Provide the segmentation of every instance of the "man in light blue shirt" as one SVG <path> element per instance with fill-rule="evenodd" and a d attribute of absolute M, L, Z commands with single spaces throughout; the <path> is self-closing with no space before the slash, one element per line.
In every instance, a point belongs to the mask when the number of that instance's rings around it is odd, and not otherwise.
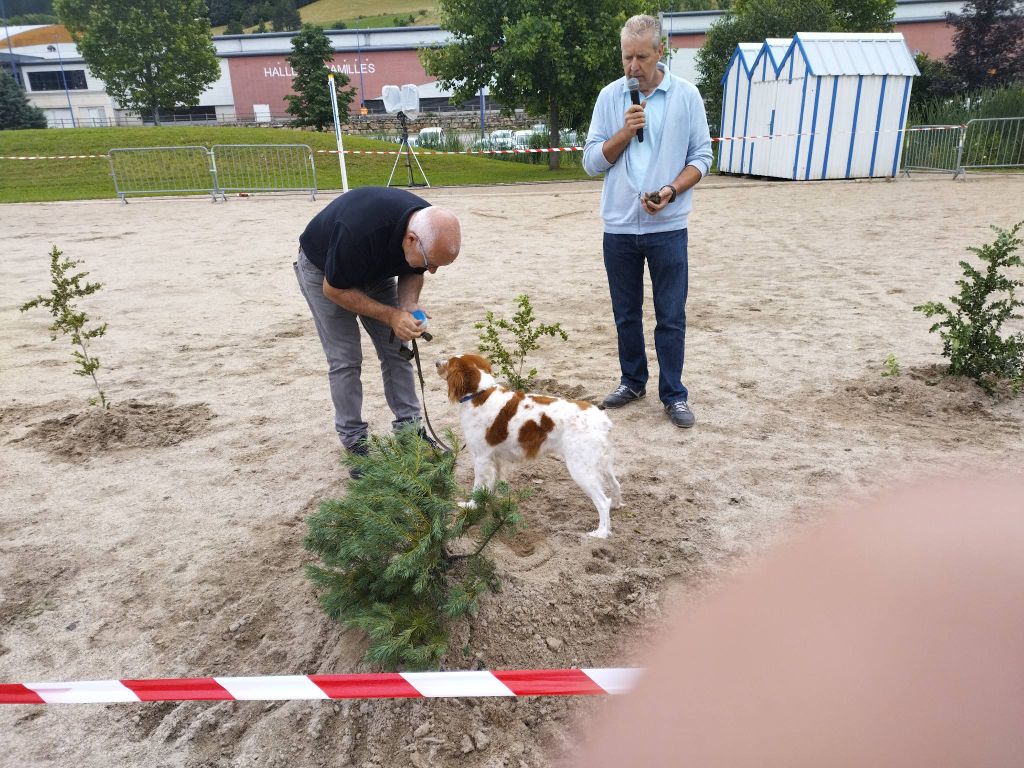
<path fill-rule="evenodd" d="M 605 408 L 617 408 L 645 397 L 648 372 L 642 321 L 644 263 L 650 269 L 656 317 L 654 336 L 659 368 L 659 397 L 673 425 L 686 428 L 696 423 L 682 379 L 686 331 L 685 306 L 688 286 L 687 221 L 692 205 L 692 189 L 710 169 L 713 154 L 704 105 L 696 86 L 671 74 L 660 61 L 664 53 L 659 21 L 644 15 L 629 18 L 620 35 L 624 76 L 602 89 L 595 106 L 584 151 L 583 166 L 590 176 L 605 173 L 601 204 L 604 232 L 603 250 L 617 332 L 621 374 L 619 386 L 602 401 Z M 633 105 L 626 81 L 635 77 L 644 102 Z"/>

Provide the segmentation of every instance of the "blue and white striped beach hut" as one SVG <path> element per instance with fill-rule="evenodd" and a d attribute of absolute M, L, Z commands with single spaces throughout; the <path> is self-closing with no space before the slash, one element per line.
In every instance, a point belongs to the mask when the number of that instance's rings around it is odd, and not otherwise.
<path fill-rule="evenodd" d="M 723 101 L 720 135 L 724 135 L 727 130 L 730 135 L 742 135 L 745 130 L 745 117 L 742 106 L 748 102 L 752 67 L 762 47 L 761 43 L 739 43 L 731 58 L 722 81 L 727 99 Z M 726 173 L 743 173 L 741 155 L 739 148 L 734 148 L 731 143 L 720 146 L 719 163 L 719 170 Z"/>
<path fill-rule="evenodd" d="M 780 59 L 781 40 L 766 41 L 751 66 L 744 101 L 726 85 L 725 94 L 732 97 L 732 111 L 745 113 L 736 123 L 746 131 L 735 131 L 723 120 L 722 142 L 721 157 L 729 155 L 725 144 L 734 144 L 733 158 L 739 157 L 739 165 L 719 163 L 722 172 L 743 173 L 790 179 L 820 179 L 890 177 L 897 175 L 912 81 L 919 72 L 901 34 L 819 33 L 797 33 Z"/>
<path fill-rule="evenodd" d="M 753 65 L 751 73 L 751 85 L 745 112 L 743 138 L 730 143 L 736 144 L 740 149 L 741 167 L 737 172 L 762 176 L 768 173 L 770 157 L 770 146 L 763 137 L 772 135 L 773 130 L 772 119 L 777 93 L 777 79 L 776 74 L 792 43 L 792 38 L 769 38 L 762 45 Z"/>

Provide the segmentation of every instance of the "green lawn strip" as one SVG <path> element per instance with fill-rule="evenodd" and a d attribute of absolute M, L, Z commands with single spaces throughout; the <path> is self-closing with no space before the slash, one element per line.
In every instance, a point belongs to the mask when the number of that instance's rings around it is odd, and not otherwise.
<path fill-rule="evenodd" d="M 110 148 L 231 144 L 307 144 L 314 150 L 335 148 L 334 134 L 288 129 L 207 127 L 114 128 L 0 131 L 0 156 L 40 156 L 92 154 L 104 156 L 95 159 L 45 160 L 0 160 L 0 203 L 115 198 L 115 192 L 106 153 Z M 567 180 L 586 178 L 577 157 L 565 158 L 567 167 L 551 173 L 543 162 L 533 164 L 466 155 L 431 155 L 421 152 L 418 157 L 431 184 L 437 186 Z M 350 187 L 385 184 L 395 162 L 395 155 L 347 154 L 346 169 Z M 341 189 L 340 170 L 336 154 L 316 154 L 317 184 L 323 190 Z M 396 150 L 396 145 L 354 136 L 346 136 L 343 141 L 347 150 Z M 392 184 L 401 187 L 409 181 L 403 158 L 395 172 Z M 414 181 L 422 180 L 414 163 Z"/>

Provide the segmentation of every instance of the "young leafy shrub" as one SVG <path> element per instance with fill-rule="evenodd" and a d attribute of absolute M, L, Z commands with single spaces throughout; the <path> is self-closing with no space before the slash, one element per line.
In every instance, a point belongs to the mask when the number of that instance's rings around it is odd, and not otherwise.
<path fill-rule="evenodd" d="M 492 311 L 487 311 L 485 321 L 476 323 L 474 327 L 482 330 L 478 349 L 491 363 L 505 379 L 511 388 L 518 390 L 527 390 L 538 374 L 537 368 L 531 368 L 524 374 L 525 360 L 528 353 L 540 348 L 538 341 L 542 336 L 559 337 L 564 341 L 569 337 L 558 323 L 548 325 L 537 323 L 528 295 L 522 294 L 515 299 L 519 309 L 510 321 L 503 318 L 496 319 Z M 511 346 L 506 346 L 502 332 L 512 335 Z"/>
<path fill-rule="evenodd" d="M 59 333 L 69 336 L 73 348 L 72 355 L 76 362 L 75 375 L 90 376 L 98 392 L 98 398 L 91 398 L 89 403 L 101 405 L 104 409 L 110 408 L 110 404 L 99 384 L 95 374 L 100 366 L 100 360 L 89 351 L 89 340 L 105 335 L 107 323 L 86 329 L 89 319 L 86 313 L 77 309 L 73 300 L 93 294 L 103 286 L 99 283 L 81 283 L 82 279 L 87 276 L 87 272 L 68 274 L 83 262 L 60 258 L 64 255 L 57 247 L 52 246 L 50 270 L 52 289 L 49 296 L 40 295 L 20 307 L 20 311 L 25 312 L 38 306 L 47 308 L 55 320 L 49 327 L 52 340 L 56 340 Z"/>
<path fill-rule="evenodd" d="M 929 316 L 942 318 L 931 326 L 930 332 L 938 332 L 943 342 L 943 355 L 950 360 L 949 374 L 968 376 L 990 393 L 1001 382 L 1008 383 L 1016 393 L 1024 382 L 1024 332 L 1002 337 L 1001 331 L 1005 321 L 1022 318 L 1016 310 L 1024 304 L 1016 295 L 1016 290 L 1024 285 L 1024 281 L 1007 276 L 1001 270 L 1022 266 L 1021 257 L 1017 250 L 1023 242 L 1017 234 L 1024 225 L 1024 220 L 1008 231 L 992 226 L 997 235 L 993 243 L 967 248 L 984 262 L 984 273 L 965 261 L 959 261 L 965 276 L 956 282 L 961 292 L 949 299 L 955 309 L 951 309 L 941 302 L 929 302 L 912 308 Z"/>
<path fill-rule="evenodd" d="M 520 521 L 516 506 L 520 497 L 502 483 L 493 494 L 482 491 L 473 493 L 474 504 L 460 507 L 454 473 L 459 445 L 450 431 L 446 437 L 455 449 L 449 453 L 440 452 L 421 439 L 413 426 L 391 436 L 371 439 L 367 457 L 349 454 L 345 461 L 363 471 L 361 477 L 349 483 L 344 498 L 324 501 L 309 519 L 305 547 L 320 556 L 323 565 L 307 567 L 307 576 L 323 590 L 319 600 L 327 614 L 347 627 L 363 629 L 371 640 L 365 659 L 376 667 L 388 669 L 420 669 L 434 666 L 447 651 L 450 622 L 477 612 L 482 594 L 500 587 L 493 562 L 482 553 L 496 534 L 515 531 Z M 473 528 L 473 539 L 465 538 Z"/>
<path fill-rule="evenodd" d="M 896 377 L 900 375 L 901 371 L 901 367 L 897 359 L 893 353 L 890 353 L 883 363 L 884 367 L 880 375 L 883 377 Z"/>

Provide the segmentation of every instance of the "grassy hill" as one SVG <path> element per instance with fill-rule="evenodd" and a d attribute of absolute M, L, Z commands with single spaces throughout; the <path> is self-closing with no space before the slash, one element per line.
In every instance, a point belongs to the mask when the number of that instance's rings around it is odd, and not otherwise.
<path fill-rule="evenodd" d="M 225 127 L 164 127 L 47 129 L 0 132 L 0 158 L 8 156 L 97 155 L 102 157 L 83 159 L 14 160 L 0 159 L 0 203 L 113 198 L 115 193 L 106 154 L 110 148 L 157 146 L 179 146 L 225 144 L 306 144 L 315 149 L 335 149 L 334 134 L 288 129 Z M 417 155 L 432 185 L 442 186 L 548 181 L 586 178 L 585 172 L 575 163 L 556 172 L 547 171 L 545 156 L 535 156 L 536 164 L 465 155 L 430 155 L 418 150 Z M 395 155 L 350 155 L 346 156 L 346 169 L 350 187 L 385 184 L 395 161 Z M 341 185 L 338 158 L 333 154 L 315 154 L 315 161 L 319 189 L 339 189 Z M 345 150 L 396 150 L 397 145 L 360 137 L 345 136 Z M 401 166 L 393 179 L 396 184 L 404 184 L 408 178 Z"/>
<path fill-rule="evenodd" d="M 318 0 L 299 9 L 303 23 L 313 23 L 329 28 L 336 28 L 342 22 L 346 28 L 372 28 L 396 26 L 396 19 L 399 26 L 417 25 L 438 25 L 439 17 L 435 3 L 431 0 L 334 0 Z M 224 34 L 225 26 L 213 27 L 214 34 Z M 245 32 L 253 32 L 257 27 L 248 27 Z"/>
<path fill-rule="evenodd" d="M 349 28 L 357 27 L 362 28 L 377 26 L 393 26 L 392 21 L 395 17 L 407 19 L 412 15 L 415 25 L 434 25 L 439 23 L 439 18 L 435 4 L 430 0 L 318 0 L 300 9 L 302 21 L 323 24 L 344 21 Z"/>

